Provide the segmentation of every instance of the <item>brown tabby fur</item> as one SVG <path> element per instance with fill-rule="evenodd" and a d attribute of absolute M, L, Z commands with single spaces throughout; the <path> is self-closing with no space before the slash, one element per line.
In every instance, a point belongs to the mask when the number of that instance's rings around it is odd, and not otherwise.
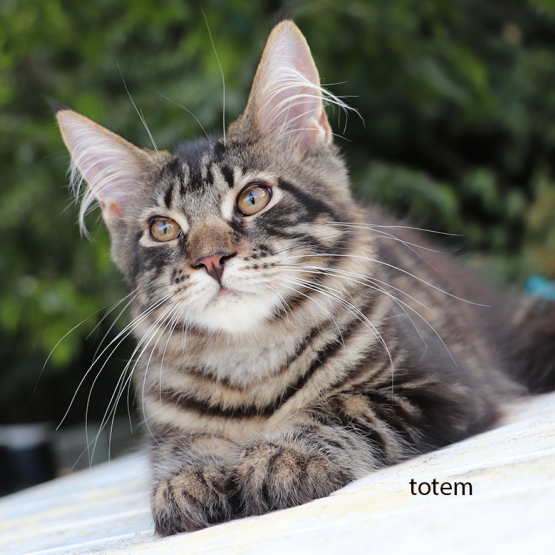
<path fill-rule="evenodd" d="M 508 348 L 518 342 L 506 303 L 499 301 L 453 260 L 426 247 L 422 233 L 394 221 L 375 208 L 365 209 L 350 195 L 348 176 L 324 113 L 318 75 L 303 37 L 293 23 L 285 20 L 274 29 L 263 56 L 245 112 L 224 136 L 183 146 L 173 153 L 141 150 L 73 111 L 61 107 L 56 114 L 75 166 L 90 185 L 82 214 L 96 196 L 112 237 L 112 255 L 133 290 L 133 330 L 140 344 L 127 370 L 134 374 L 151 440 L 153 516 L 158 534 L 165 535 L 199 529 L 222 521 L 294 506 L 326 495 L 372 471 L 462 439 L 495 425 L 502 402 L 526 391 L 508 376 L 525 378 L 523 369 L 535 352 L 533 332 L 524 338 L 525 361 Z M 237 211 L 236 198 L 252 182 L 271 188 L 272 199 L 259 213 L 248 216 Z M 182 233 L 168 243 L 154 240 L 149 230 L 154 218 L 174 219 Z M 553 313 L 544 316 L 543 358 L 553 367 L 555 330 Z M 208 273 L 207 257 L 221 256 L 221 277 Z M 539 361 L 534 375 L 541 375 L 543 366 Z"/>

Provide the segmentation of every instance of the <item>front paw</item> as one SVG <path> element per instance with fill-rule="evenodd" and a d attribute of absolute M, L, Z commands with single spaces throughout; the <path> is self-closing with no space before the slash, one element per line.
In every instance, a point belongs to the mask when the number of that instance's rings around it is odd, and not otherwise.
<path fill-rule="evenodd" d="M 235 494 L 236 502 L 240 508 L 242 516 L 259 515 L 275 510 L 283 509 L 299 505 L 318 498 L 324 497 L 351 481 L 348 470 L 339 468 L 326 453 L 315 448 L 288 441 L 259 441 L 245 448 L 240 455 L 239 460 L 234 472 Z"/>
<path fill-rule="evenodd" d="M 212 462 L 204 464 L 191 465 L 184 468 L 177 474 L 163 478 L 157 485 L 152 496 L 152 508 L 156 531 L 159 535 L 166 536 L 178 533 L 198 530 L 233 518 L 232 510 L 229 500 L 227 472 L 223 465 Z"/>

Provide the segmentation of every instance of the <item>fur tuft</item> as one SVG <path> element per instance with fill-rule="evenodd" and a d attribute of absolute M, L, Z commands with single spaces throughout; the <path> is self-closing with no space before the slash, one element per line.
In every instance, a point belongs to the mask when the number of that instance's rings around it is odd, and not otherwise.
<path fill-rule="evenodd" d="M 49 97 L 45 96 L 45 99 L 48 104 L 55 114 L 56 113 L 60 111 L 69 110 L 67 106 L 60 102 L 56 100 Z"/>

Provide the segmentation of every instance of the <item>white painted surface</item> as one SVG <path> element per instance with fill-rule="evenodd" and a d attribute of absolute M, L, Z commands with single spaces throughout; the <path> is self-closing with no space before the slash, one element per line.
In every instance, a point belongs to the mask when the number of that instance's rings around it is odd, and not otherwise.
<path fill-rule="evenodd" d="M 370 475 L 328 497 L 294 509 L 232 522 L 194 533 L 164 539 L 154 538 L 148 506 L 148 465 L 143 455 L 133 455 L 0 499 L 0 554 L 5 555 L 68 555 L 91 553 L 189 555 L 204 553 L 228 555 L 261 554 L 265 555 L 324 554 L 454 553 L 489 554 L 555 554 L 555 393 L 525 400 L 513 406 L 503 426 L 447 448 Z M 411 495 L 409 482 L 412 478 L 417 481 L 468 482 L 472 484 L 472 495 Z"/>

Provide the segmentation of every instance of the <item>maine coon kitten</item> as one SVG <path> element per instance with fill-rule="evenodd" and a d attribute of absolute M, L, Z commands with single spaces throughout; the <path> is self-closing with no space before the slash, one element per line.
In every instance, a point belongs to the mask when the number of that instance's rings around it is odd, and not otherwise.
<path fill-rule="evenodd" d="M 528 325 L 514 336 L 505 307 L 447 256 L 422 247 L 421 234 L 388 218 L 377 209 L 364 209 L 351 195 L 346 167 L 334 143 L 323 106 L 318 74 L 303 35 L 291 21 L 283 21 L 271 33 L 244 113 L 223 136 L 186 145 L 171 153 L 141 149 L 64 106 L 56 114 L 75 168 L 89 184 L 82 206 L 82 218 L 96 197 L 112 237 L 112 256 L 133 290 L 133 329 L 139 343 L 131 365 L 151 438 L 153 516 L 158 534 L 166 535 L 198 529 L 226 520 L 294 506 L 328 494 L 374 470 L 467 437 L 491 427 L 497 419 L 501 402 L 525 391 L 508 376 L 519 375 L 539 391 L 548 371 L 554 381 L 555 339 L 553 311 L 545 312 L 542 360 L 531 358 L 537 347 L 532 312 L 522 318 Z M 509 350 L 519 336 L 520 350 Z"/>

